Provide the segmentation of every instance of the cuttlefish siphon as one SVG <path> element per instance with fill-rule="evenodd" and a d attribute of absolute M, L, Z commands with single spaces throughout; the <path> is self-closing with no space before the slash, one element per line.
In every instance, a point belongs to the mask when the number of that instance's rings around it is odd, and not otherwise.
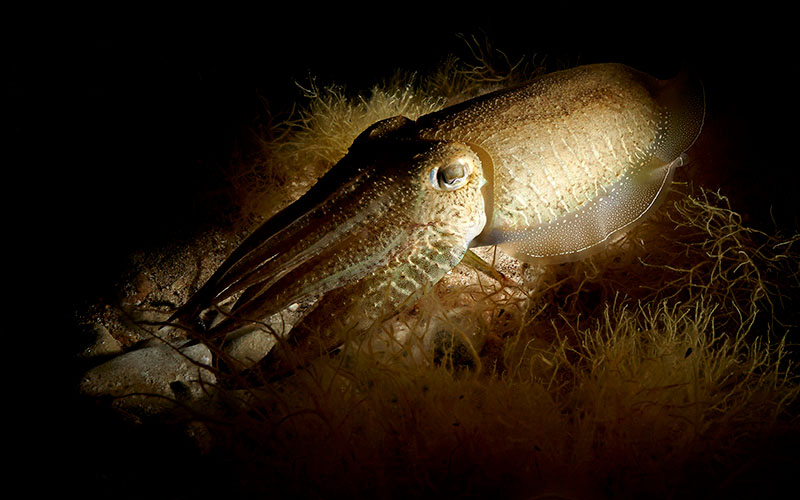
<path fill-rule="evenodd" d="M 359 332 L 411 305 L 462 260 L 470 247 L 497 245 L 518 258 L 547 264 L 580 258 L 597 251 L 648 215 L 668 191 L 674 171 L 701 131 L 706 107 L 701 81 L 688 72 L 665 82 L 621 64 L 599 64 L 579 67 L 542 76 L 522 86 L 492 92 L 413 120 L 399 116 L 377 122 L 358 136 L 345 156 L 303 196 L 267 221 L 239 246 L 195 295 L 172 318 L 188 324 L 208 308 L 220 308 L 225 319 L 208 329 L 207 335 L 225 334 L 249 322 L 259 322 L 297 302 L 322 296 L 309 316 L 320 322 L 348 319 L 348 331 Z"/>

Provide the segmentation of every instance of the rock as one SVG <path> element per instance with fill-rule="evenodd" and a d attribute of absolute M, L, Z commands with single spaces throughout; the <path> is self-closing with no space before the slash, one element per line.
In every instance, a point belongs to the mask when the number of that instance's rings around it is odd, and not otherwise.
<path fill-rule="evenodd" d="M 227 337 L 224 349 L 229 356 L 238 363 L 241 370 L 244 370 L 253 366 L 266 356 L 277 342 L 277 339 L 271 334 L 260 329 L 249 330 L 251 331 L 244 330 Z"/>
<path fill-rule="evenodd" d="M 212 360 L 211 352 L 205 345 L 199 344 L 177 349 L 167 344 L 163 344 L 135 350 L 119 356 L 90 370 L 84 375 L 80 388 L 83 394 L 95 397 L 105 396 L 114 398 L 113 406 L 138 417 L 154 415 L 174 410 L 177 405 L 198 403 L 208 399 L 213 390 L 216 379 L 213 373 L 208 367 Z"/>
<path fill-rule="evenodd" d="M 91 327 L 91 333 L 93 337 L 92 343 L 81 352 L 79 356 L 86 359 L 103 356 L 118 354 L 123 351 L 122 345 L 114 338 L 106 327 L 100 324 L 93 324 Z"/>
<path fill-rule="evenodd" d="M 225 353 L 240 364 L 239 369 L 244 370 L 253 366 L 266 356 L 278 341 L 275 336 L 284 337 L 304 317 L 313 306 L 317 298 L 313 298 L 300 303 L 294 303 L 285 310 L 271 316 L 264 321 L 265 326 L 248 326 L 234 332 L 227 337 L 223 348 Z"/>

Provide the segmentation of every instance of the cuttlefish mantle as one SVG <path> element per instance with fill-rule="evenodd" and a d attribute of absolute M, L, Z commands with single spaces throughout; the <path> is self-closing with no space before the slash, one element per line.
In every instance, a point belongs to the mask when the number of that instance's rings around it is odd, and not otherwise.
<path fill-rule="evenodd" d="M 703 87 L 696 75 L 686 72 L 672 80 L 662 81 L 623 65 L 604 64 L 580 67 L 547 75 L 520 87 L 493 93 L 418 119 L 419 136 L 444 140 L 460 140 L 474 147 L 481 158 L 484 170 L 493 172 L 490 189 L 485 191 L 488 223 L 481 235 L 471 242 L 471 246 L 497 245 L 518 258 L 539 263 L 553 263 L 582 258 L 603 248 L 606 243 L 628 230 L 658 206 L 669 189 L 674 169 L 685 161 L 683 154 L 696 140 L 704 122 L 705 102 Z"/>

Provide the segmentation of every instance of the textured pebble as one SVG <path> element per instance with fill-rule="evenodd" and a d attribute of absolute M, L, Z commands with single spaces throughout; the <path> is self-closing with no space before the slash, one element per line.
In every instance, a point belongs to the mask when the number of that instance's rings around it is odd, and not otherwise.
<path fill-rule="evenodd" d="M 122 344 L 113 337 L 105 326 L 98 324 L 94 324 L 91 328 L 91 333 L 93 337 L 92 344 L 80 353 L 80 357 L 85 358 L 90 358 L 118 354 L 123 351 Z"/>
<path fill-rule="evenodd" d="M 260 329 L 249 331 L 237 332 L 226 340 L 225 350 L 228 355 L 239 363 L 240 369 L 244 370 L 253 366 L 266 356 L 272 348 L 277 342 L 276 338 L 272 335 Z"/>
<path fill-rule="evenodd" d="M 156 414 L 173 409 L 177 401 L 183 404 L 205 400 L 211 391 L 216 380 L 214 374 L 202 365 L 210 365 L 212 358 L 209 348 L 201 344 L 178 349 L 165 344 L 133 350 L 117 357 L 88 371 L 84 376 L 80 388 L 82 393 L 94 397 L 109 396 L 114 398 L 114 406 L 140 416 Z"/>

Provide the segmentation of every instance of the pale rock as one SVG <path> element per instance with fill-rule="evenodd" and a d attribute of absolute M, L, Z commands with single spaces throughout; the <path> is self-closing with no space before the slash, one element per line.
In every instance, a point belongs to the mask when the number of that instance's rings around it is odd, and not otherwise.
<path fill-rule="evenodd" d="M 87 347 L 80 353 L 80 357 L 87 359 L 90 358 L 118 354 L 123 351 L 122 345 L 114 338 L 105 326 L 98 324 L 91 325 L 91 332 L 94 338 L 91 345 Z"/>
<path fill-rule="evenodd" d="M 239 369 L 244 370 L 253 366 L 266 356 L 277 342 L 275 336 L 261 329 L 255 329 L 249 330 L 245 329 L 234 333 L 227 338 L 225 344 L 224 349 L 227 355 L 237 362 Z"/>
<path fill-rule="evenodd" d="M 216 379 L 213 373 L 208 367 L 213 359 L 207 346 L 200 344 L 179 348 L 164 344 L 143 348 L 121 355 L 88 371 L 84 376 L 80 388 L 82 393 L 94 397 L 114 397 L 114 407 L 131 413 L 136 416 L 147 416 L 173 410 L 178 403 L 191 405 L 208 399 L 213 390 Z"/>

